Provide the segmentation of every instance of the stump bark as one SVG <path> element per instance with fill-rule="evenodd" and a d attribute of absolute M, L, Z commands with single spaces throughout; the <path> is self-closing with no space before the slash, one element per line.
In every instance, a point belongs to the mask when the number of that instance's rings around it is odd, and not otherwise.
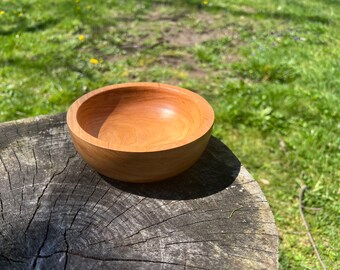
<path fill-rule="evenodd" d="M 278 269 L 278 234 L 270 207 L 258 185 L 232 152 L 225 145 L 215 138 L 211 138 L 207 150 L 196 164 L 183 174 L 163 182 L 148 184 L 128 184 L 109 179 L 92 170 L 79 156 L 72 145 L 65 123 L 65 114 L 53 116 L 47 116 L 0 124 L 0 269 Z"/>

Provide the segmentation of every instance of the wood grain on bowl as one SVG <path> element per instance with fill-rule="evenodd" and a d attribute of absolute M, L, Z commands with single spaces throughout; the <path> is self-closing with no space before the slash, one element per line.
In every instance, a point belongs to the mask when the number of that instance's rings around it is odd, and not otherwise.
<path fill-rule="evenodd" d="M 132 182 L 149 182 L 161 180 L 179 174 L 194 164 L 203 152 L 209 140 L 214 120 L 214 113 L 207 101 L 200 96 L 188 90 L 174 86 L 156 83 L 129 83 L 104 87 L 93 91 L 81 97 L 72 104 L 67 114 L 67 124 L 75 146 L 82 157 L 95 169 L 104 175 L 120 180 Z"/>

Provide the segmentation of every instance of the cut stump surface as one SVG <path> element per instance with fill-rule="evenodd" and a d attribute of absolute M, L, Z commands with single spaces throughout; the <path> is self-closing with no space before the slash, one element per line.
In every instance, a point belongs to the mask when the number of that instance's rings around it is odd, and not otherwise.
<path fill-rule="evenodd" d="M 111 180 L 99 174 L 89 167 L 77 154 L 70 139 L 65 122 L 65 115 L 47 116 L 0 124 L 0 269 L 278 269 L 278 234 L 270 207 L 258 185 L 232 152 L 216 138 L 211 138 L 207 149 L 201 158 L 192 168 L 178 176 L 162 182 L 150 184 L 130 184 Z"/>

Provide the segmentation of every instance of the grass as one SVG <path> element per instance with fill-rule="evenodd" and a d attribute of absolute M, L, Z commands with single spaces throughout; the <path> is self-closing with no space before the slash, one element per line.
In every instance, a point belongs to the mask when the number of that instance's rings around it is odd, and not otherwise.
<path fill-rule="evenodd" d="M 259 182 L 273 210 L 280 235 L 280 268 L 285 269 L 321 269 L 314 254 L 298 211 L 298 195 L 301 185 L 305 184 L 309 187 L 305 194 L 304 205 L 311 207 L 320 207 L 320 211 L 306 210 L 306 216 L 322 257 L 329 269 L 340 269 L 338 257 L 340 253 L 339 235 L 340 219 L 339 185 L 340 113 L 339 105 L 340 95 L 340 3 L 336 0 L 267 1 L 263 0 L 223 1 L 219 0 L 204 2 L 192 1 L 95 1 L 84 0 L 68 1 L 36 0 L 8 1 L 0 2 L 0 122 L 36 115 L 65 111 L 74 99 L 91 90 L 104 85 L 130 81 L 157 81 L 175 84 L 197 91 L 211 102 L 216 113 L 214 135 L 222 139 L 235 153 Z"/>

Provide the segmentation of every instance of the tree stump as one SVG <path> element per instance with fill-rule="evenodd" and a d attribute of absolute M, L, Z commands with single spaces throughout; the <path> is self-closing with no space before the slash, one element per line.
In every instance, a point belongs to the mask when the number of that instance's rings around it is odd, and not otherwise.
<path fill-rule="evenodd" d="M 207 150 L 196 164 L 183 174 L 163 182 L 148 184 L 131 184 L 114 181 L 95 172 L 79 157 L 70 140 L 65 121 L 65 114 L 4 123 L 0 124 L 0 269 L 278 269 L 278 234 L 270 207 L 258 185 L 235 156 L 225 145 L 215 138 L 211 138 Z"/>

